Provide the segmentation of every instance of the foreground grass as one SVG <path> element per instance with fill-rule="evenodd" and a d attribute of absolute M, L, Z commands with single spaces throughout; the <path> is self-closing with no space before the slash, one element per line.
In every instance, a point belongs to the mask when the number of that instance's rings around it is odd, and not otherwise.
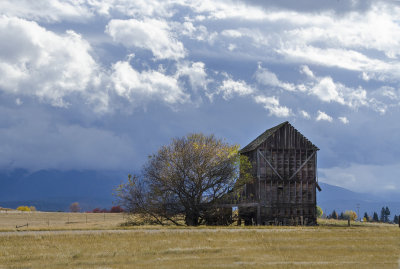
<path fill-rule="evenodd" d="M 327 220 L 319 220 L 320 227 L 205 227 L 192 228 L 151 226 L 121 227 L 126 218 L 123 214 L 57 213 L 36 212 L 28 213 L 0 213 L 0 217 L 0 269 L 7 268 L 269 268 L 322 268 L 399 268 L 400 250 L 400 230 L 398 226 L 372 223 L 352 223 L 352 227 L 347 227 L 347 221 Z M 29 223 L 29 227 L 24 227 L 17 229 L 28 233 L 15 232 L 15 226 Z M 34 231 L 62 231 L 58 232 L 41 233 Z M 66 232 L 69 230 L 84 230 L 81 232 Z M 7 230 L 12 233 L 1 233 Z"/>
<path fill-rule="evenodd" d="M 5 235 L 0 236 L 0 268 L 270 268 L 375 268 L 398 268 L 400 255 L 400 230 L 397 226 L 380 225 L 360 227 L 336 227 L 324 226 L 308 228 L 296 227 L 249 229 L 245 228 L 231 229 L 171 229 L 123 231 L 119 233 L 73 234 L 55 234 Z"/>

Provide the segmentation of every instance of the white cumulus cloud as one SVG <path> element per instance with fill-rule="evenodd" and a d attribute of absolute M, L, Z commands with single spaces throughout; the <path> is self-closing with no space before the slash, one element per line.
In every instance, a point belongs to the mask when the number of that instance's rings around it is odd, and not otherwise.
<path fill-rule="evenodd" d="M 311 117 L 309 113 L 303 110 L 300 110 L 299 112 L 300 116 L 306 119 L 310 119 Z"/>
<path fill-rule="evenodd" d="M 0 90 L 4 91 L 11 94 L 34 96 L 50 103 L 55 106 L 66 106 L 69 104 L 65 100 L 66 96 L 76 93 L 81 94 L 88 99 L 95 99 L 96 92 L 91 90 L 99 81 L 98 65 L 91 55 L 92 48 L 88 42 L 80 35 L 72 31 L 67 31 L 63 34 L 57 34 L 47 30 L 36 23 L 22 19 L 5 17 L 0 17 Z"/>
<path fill-rule="evenodd" d="M 114 19 L 110 21 L 106 27 L 106 33 L 112 37 L 114 41 L 120 43 L 129 48 L 136 47 L 151 50 L 156 59 L 170 59 L 177 60 L 185 57 L 185 50 L 183 44 L 175 38 L 173 32 L 171 32 L 168 23 L 162 20 L 150 19 L 139 20 L 133 19 L 126 20 Z"/>
<path fill-rule="evenodd" d="M 317 114 L 316 121 L 325 121 L 332 122 L 333 120 L 333 118 L 324 112 L 319 110 L 318 110 Z"/>
<path fill-rule="evenodd" d="M 84 1 L 64 0 L 37 0 L 33 1 L 27 0 L 20 0 L 16 1 L 10 0 L 2 0 L 0 7 L 0 14 L 6 14 L 9 16 L 14 16 L 30 20 L 36 20 L 50 22 L 54 23 L 66 20 L 67 21 L 84 21 L 93 17 L 93 13 L 88 5 Z"/>
<path fill-rule="evenodd" d="M 354 88 L 347 87 L 341 83 L 332 81 L 334 80 L 330 76 L 322 77 L 315 76 L 313 72 L 306 66 L 303 66 L 301 72 L 307 75 L 310 80 L 306 87 L 309 87 L 309 93 L 318 97 L 321 101 L 326 102 L 335 102 L 355 109 L 361 106 L 369 106 L 366 90 L 360 87 Z"/>
<path fill-rule="evenodd" d="M 127 61 L 120 61 L 112 65 L 112 70 L 111 79 L 115 90 L 118 95 L 125 98 L 134 104 L 139 105 L 143 104 L 152 100 L 160 100 L 171 105 L 188 102 L 188 95 L 182 90 L 176 77 L 166 75 L 158 71 L 152 70 L 139 72 L 133 68 Z"/>
<path fill-rule="evenodd" d="M 206 90 L 207 86 L 210 81 L 207 77 L 206 69 L 205 68 L 205 64 L 202 62 L 182 62 L 184 63 L 179 63 L 177 69 L 177 75 L 180 77 L 187 76 L 189 79 L 191 86 L 192 90 L 202 89 Z"/>
<path fill-rule="evenodd" d="M 339 120 L 344 124 L 349 124 L 349 119 L 348 121 L 347 117 L 343 117 L 345 116 L 341 117 L 338 117 Z"/>
<path fill-rule="evenodd" d="M 222 93 L 224 99 L 228 99 L 233 97 L 235 94 L 240 96 L 244 96 L 252 94 L 255 90 L 244 81 L 240 80 L 236 81 L 231 78 L 228 78 L 222 82 L 222 84 L 219 88 L 218 93 Z"/>
<path fill-rule="evenodd" d="M 257 82 L 261 84 L 274 87 L 278 87 L 288 91 L 293 91 L 295 90 L 295 86 L 293 84 L 280 81 L 276 75 L 276 74 L 272 72 L 267 69 L 262 67 L 259 65 L 255 75 Z"/>
<path fill-rule="evenodd" d="M 344 104 L 344 100 L 342 96 L 339 93 L 336 85 L 330 77 L 325 77 L 318 81 L 318 82 L 310 91 L 311 93 L 315 95 L 320 99 L 325 102 L 328 102 L 335 101 L 341 104 Z"/>
<path fill-rule="evenodd" d="M 262 95 L 258 95 L 254 97 L 255 102 L 263 105 L 265 109 L 269 110 L 270 115 L 278 117 L 288 117 L 292 115 L 292 113 L 291 109 L 285 106 L 281 106 L 279 102 L 279 99 L 274 96 L 270 97 L 269 97 Z"/>

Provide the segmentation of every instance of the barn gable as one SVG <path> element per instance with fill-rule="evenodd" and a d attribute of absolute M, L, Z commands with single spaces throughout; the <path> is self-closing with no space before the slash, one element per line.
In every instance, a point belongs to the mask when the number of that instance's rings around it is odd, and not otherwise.
<path fill-rule="evenodd" d="M 291 149 L 298 148 L 318 150 L 320 149 L 312 143 L 302 134 L 296 129 L 287 121 L 286 121 L 267 130 L 251 142 L 246 146 L 240 150 L 240 153 L 244 153 L 249 152 L 254 150 L 260 146 L 264 143 L 268 143 L 270 147 L 275 148 L 286 148 Z"/>

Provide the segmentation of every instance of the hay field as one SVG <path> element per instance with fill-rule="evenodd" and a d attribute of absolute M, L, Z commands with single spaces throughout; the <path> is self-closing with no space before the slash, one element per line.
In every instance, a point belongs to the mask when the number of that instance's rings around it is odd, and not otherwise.
<path fill-rule="evenodd" d="M 396 268 L 400 268 L 400 228 L 395 225 L 387 225 L 371 223 L 352 223 L 352 227 L 347 227 L 347 221 L 319 220 L 320 227 L 214 227 L 185 228 L 152 226 L 128 227 L 124 228 L 119 225 L 126 221 L 125 214 L 65 213 L 35 212 L 9 212 L 0 213 L 0 269 L 7 268 L 269 268 Z M 14 228 L 29 223 L 28 227 Z"/>
<path fill-rule="evenodd" d="M 215 228 L 201 227 L 192 229 L 184 228 L 154 227 L 150 229 L 134 229 L 106 231 L 96 230 L 77 231 L 29 232 L 0 233 L 0 268 L 169 268 L 399 268 L 400 250 L 400 228 L 394 225 L 370 225 L 347 227 L 323 225 L 316 227 L 297 227 Z"/>
<path fill-rule="evenodd" d="M 117 227 L 122 223 L 126 221 L 124 213 L 75 213 L 53 212 L 38 212 L 4 211 L 0 211 L 0 232 L 4 231 L 29 230 L 57 230 L 106 229 L 113 229 Z M 20 227 L 16 230 L 16 226 Z"/>

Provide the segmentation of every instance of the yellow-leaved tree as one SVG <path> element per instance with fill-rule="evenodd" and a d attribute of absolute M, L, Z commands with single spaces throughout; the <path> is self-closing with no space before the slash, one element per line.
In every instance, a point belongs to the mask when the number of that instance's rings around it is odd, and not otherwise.
<path fill-rule="evenodd" d="M 356 212 L 355 212 L 351 210 L 346 210 L 344 214 L 344 218 L 348 220 L 354 221 L 356 220 L 358 216 L 357 216 Z"/>
<path fill-rule="evenodd" d="M 230 144 L 221 139 L 217 139 L 214 135 L 208 135 L 199 134 L 190 134 L 184 137 L 173 139 L 170 144 L 161 147 L 158 152 L 150 156 L 144 167 L 141 175 L 128 176 L 128 182 L 119 186 L 116 191 L 120 203 L 130 212 L 138 214 L 157 223 L 162 224 L 169 222 L 179 225 L 179 218 L 183 217 L 185 224 L 193 226 L 218 220 L 218 224 L 228 224 L 231 220 L 220 215 L 228 212 L 222 205 L 232 197 L 237 196 L 244 184 L 251 179 L 251 165 L 245 156 L 240 156 L 238 152 L 239 146 Z"/>

